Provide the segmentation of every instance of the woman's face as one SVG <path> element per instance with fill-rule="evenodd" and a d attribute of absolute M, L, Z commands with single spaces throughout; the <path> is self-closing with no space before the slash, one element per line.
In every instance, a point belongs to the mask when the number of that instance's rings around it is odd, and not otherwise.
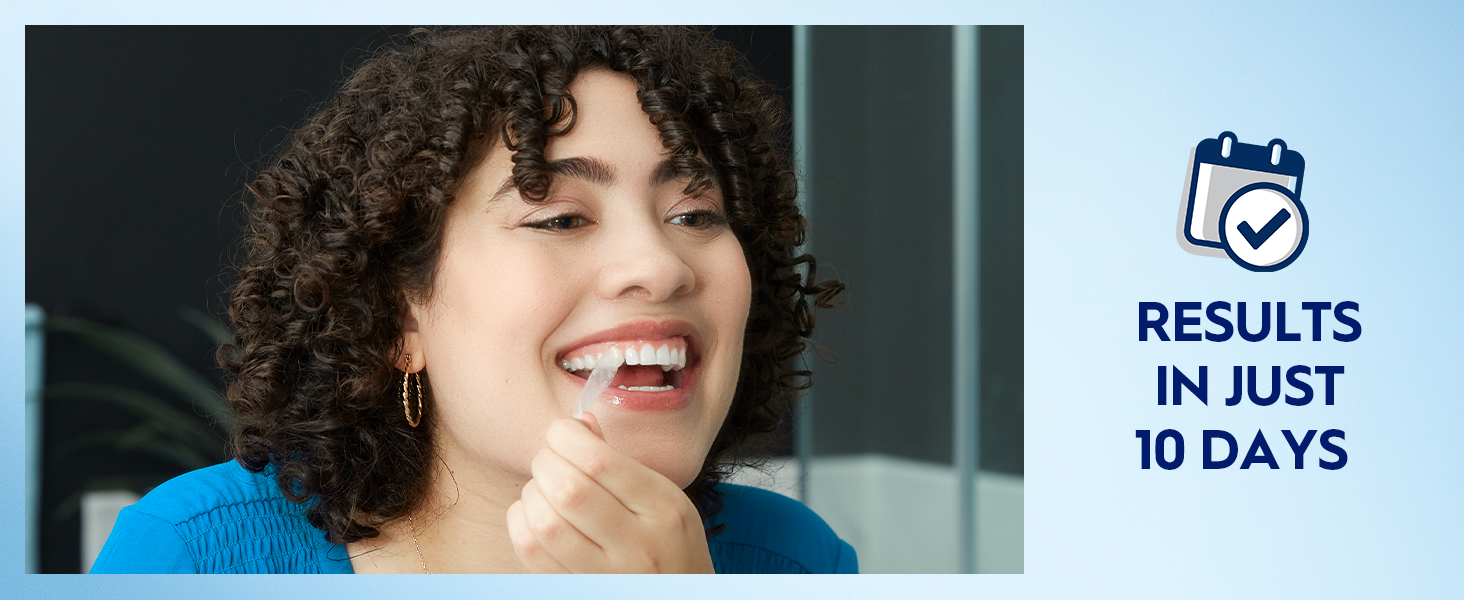
<path fill-rule="evenodd" d="M 581 73 L 571 87 L 579 115 L 571 134 L 551 139 L 544 154 L 556 176 L 547 200 L 529 204 L 510 186 L 511 154 L 500 145 L 466 179 L 449 211 L 431 300 L 414 307 L 404 342 L 416 368 L 426 367 L 435 401 L 438 449 L 453 468 L 475 467 L 485 475 L 528 480 L 530 460 L 545 445 L 544 433 L 552 420 L 572 415 L 590 372 L 583 359 L 614 350 L 628 355 L 610 387 L 588 410 L 597 416 L 611 445 L 685 487 L 694 479 L 727 413 L 735 389 L 751 295 L 750 275 L 739 242 L 726 224 L 723 199 L 715 189 L 695 198 L 682 193 L 689 178 L 671 169 L 657 131 L 639 105 L 631 78 L 605 70 Z"/>

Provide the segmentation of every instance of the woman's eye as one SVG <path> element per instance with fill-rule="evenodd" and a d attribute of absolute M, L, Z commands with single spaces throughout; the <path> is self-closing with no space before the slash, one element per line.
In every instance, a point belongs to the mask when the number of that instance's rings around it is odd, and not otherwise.
<path fill-rule="evenodd" d="M 582 227 L 588 224 L 588 220 L 578 215 L 562 215 L 538 222 L 530 223 L 529 226 L 537 229 L 552 230 L 567 230 Z"/>
<path fill-rule="evenodd" d="M 671 223 L 685 226 L 697 229 L 703 229 L 727 223 L 725 217 L 717 213 L 710 211 L 697 211 L 673 217 L 670 221 Z"/>

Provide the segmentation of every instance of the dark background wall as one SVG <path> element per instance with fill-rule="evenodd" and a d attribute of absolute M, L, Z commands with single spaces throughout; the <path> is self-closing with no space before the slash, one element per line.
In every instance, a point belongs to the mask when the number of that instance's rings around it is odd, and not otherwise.
<path fill-rule="evenodd" d="M 981 342 L 980 469 L 1024 475 L 1024 295 L 1023 227 L 1024 219 L 1024 28 L 1020 26 L 981 26 L 979 47 L 980 73 L 980 249 Z"/>
<path fill-rule="evenodd" d="M 951 27 L 819 27 L 810 28 L 810 102 L 808 187 L 814 249 L 822 271 L 848 284 L 847 305 L 820 316 L 818 340 L 834 363 L 815 362 L 813 449 L 816 455 L 875 453 L 943 464 L 953 463 L 952 352 L 953 41 Z M 980 469 L 1023 474 L 1023 249 L 1023 29 L 1019 26 L 981 26 L 980 31 L 979 166 L 980 188 Z"/>
<path fill-rule="evenodd" d="M 952 327 L 952 40 L 950 27 L 848 27 L 811 27 L 810 56 L 809 190 L 815 255 L 848 286 L 846 305 L 824 315 L 818 340 L 837 359 L 832 365 L 815 364 L 814 445 L 815 454 L 879 453 L 944 463 L 951 463 Z"/>

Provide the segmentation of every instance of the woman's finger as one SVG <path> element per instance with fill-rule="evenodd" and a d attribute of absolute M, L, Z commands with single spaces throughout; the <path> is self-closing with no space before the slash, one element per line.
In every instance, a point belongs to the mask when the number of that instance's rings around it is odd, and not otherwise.
<path fill-rule="evenodd" d="M 508 533 L 515 553 L 523 565 L 530 571 L 536 573 L 552 573 L 561 574 L 570 572 L 542 547 L 532 532 L 523 508 L 523 503 L 521 499 L 512 504 L 507 511 Z"/>
<path fill-rule="evenodd" d="M 606 439 L 597 418 L 594 414 L 587 411 L 583 413 L 580 419 L 590 430 L 593 433 L 602 440 Z"/>
<path fill-rule="evenodd" d="M 685 501 L 685 496 L 677 486 L 665 477 L 615 449 L 592 432 L 585 423 L 574 419 L 558 419 L 551 424 L 546 434 L 548 447 L 596 482 L 628 509 L 637 514 L 663 514 L 681 507 L 676 502 Z"/>
<path fill-rule="evenodd" d="M 603 555 L 606 543 L 625 535 L 635 526 L 635 515 L 598 483 L 553 450 L 546 448 L 537 453 L 531 465 L 531 474 L 538 491 L 559 515 L 563 517 L 600 549 Z"/>
<path fill-rule="evenodd" d="M 603 572 L 605 552 L 555 510 L 544 495 L 535 480 L 530 480 L 524 487 L 521 499 L 525 521 L 529 530 L 538 543 L 557 563 L 570 572 Z"/>

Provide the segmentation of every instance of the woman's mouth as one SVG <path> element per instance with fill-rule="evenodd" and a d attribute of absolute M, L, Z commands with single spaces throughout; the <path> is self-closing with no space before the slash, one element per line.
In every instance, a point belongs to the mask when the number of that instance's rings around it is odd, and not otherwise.
<path fill-rule="evenodd" d="M 560 368 L 578 379 L 587 379 L 596 365 L 605 360 L 608 355 L 620 354 L 625 362 L 616 372 L 610 384 L 611 389 L 629 392 L 666 392 L 682 389 L 687 381 L 688 369 L 688 343 L 684 336 L 655 340 L 620 340 L 590 344 L 574 349 L 560 357 Z"/>

